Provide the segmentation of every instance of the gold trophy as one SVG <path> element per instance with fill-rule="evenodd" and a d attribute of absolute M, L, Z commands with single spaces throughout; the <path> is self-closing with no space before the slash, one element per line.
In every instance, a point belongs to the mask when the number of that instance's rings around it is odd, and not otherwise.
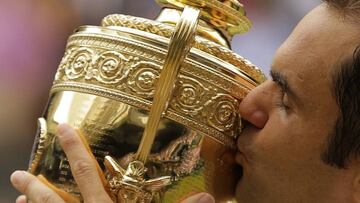
<path fill-rule="evenodd" d="M 177 202 L 194 193 L 207 192 L 213 195 L 217 202 L 227 202 L 233 200 L 235 185 L 241 172 L 234 162 L 235 141 L 242 128 L 241 120 L 238 110 L 239 104 L 248 92 L 265 80 L 264 74 L 255 66 L 230 50 L 230 42 L 233 35 L 247 31 L 251 25 L 250 21 L 246 18 L 243 6 L 236 0 L 156 0 L 163 8 L 156 21 L 118 14 L 109 15 L 103 19 L 101 26 L 84 26 L 77 29 L 69 38 L 65 53 L 57 71 L 47 107 L 43 117 L 39 119 L 39 128 L 33 150 L 29 171 L 36 175 L 42 175 L 49 183 L 81 200 L 81 196 L 71 173 L 67 159 L 58 143 L 55 135 L 58 123 L 67 123 L 77 129 L 84 136 L 107 179 L 110 193 L 115 202 Z"/>

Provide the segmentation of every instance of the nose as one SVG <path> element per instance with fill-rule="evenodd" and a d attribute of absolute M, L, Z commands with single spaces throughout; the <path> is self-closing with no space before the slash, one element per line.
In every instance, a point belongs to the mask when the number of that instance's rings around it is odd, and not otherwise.
<path fill-rule="evenodd" d="M 271 81 L 267 81 L 252 90 L 243 100 L 240 105 L 240 114 L 242 118 L 250 123 L 256 127 L 260 129 L 262 129 L 265 125 L 268 120 L 269 116 L 270 107 L 269 106 L 270 100 L 271 95 L 272 95 L 268 87 L 270 82 Z"/>

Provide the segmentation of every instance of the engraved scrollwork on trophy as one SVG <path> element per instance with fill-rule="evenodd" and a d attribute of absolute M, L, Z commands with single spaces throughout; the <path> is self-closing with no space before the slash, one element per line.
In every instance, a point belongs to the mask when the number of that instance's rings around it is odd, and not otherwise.
<path fill-rule="evenodd" d="M 94 78 L 101 83 L 109 85 L 112 84 L 117 84 L 122 82 L 127 75 L 124 71 L 124 65 L 128 60 L 127 58 L 118 52 L 112 51 L 107 51 L 100 53 L 94 62 L 93 66 L 87 70 L 86 69 L 86 74 L 85 79 L 89 79 Z"/>
<path fill-rule="evenodd" d="M 74 49 L 72 48 L 68 48 L 65 52 L 63 57 L 62 58 L 57 71 L 55 76 L 54 83 L 57 82 L 62 79 L 63 74 L 64 76 L 64 71 L 67 64 L 70 56 Z"/>
<path fill-rule="evenodd" d="M 87 48 L 79 48 L 70 54 L 70 56 L 66 59 L 67 61 L 64 66 L 65 66 L 65 73 L 68 79 L 76 79 L 84 76 L 88 68 L 91 66 L 92 58 L 94 54 L 92 50 Z"/>
<path fill-rule="evenodd" d="M 132 66 L 130 72 L 129 70 L 128 86 L 132 92 L 133 92 L 139 96 L 145 98 L 152 98 L 154 95 L 155 87 L 157 82 L 160 75 L 161 66 L 157 64 L 151 62 L 147 62 L 141 61 L 143 62 L 139 62 Z"/>
<path fill-rule="evenodd" d="M 208 53 L 218 57 L 223 60 L 235 65 L 235 66 L 240 67 L 247 74 L 260 83 L 266 81 L 266 76 L 262 73 L 261 69 L 257 67 L 250 62 L 239 55 L 233 52 L 229 49 L 218 44 L 196 35 L 194 47 Z M 166 37 L 170 37 L 173 30 L 173 26 L 137 17 L 133 17 L 119 14 L 113 14 L 105 17 L 102 21 L 102 26 L 116 26 L 127 27 L 139 30 L 148 32 L 162 36 Z M 215 24 L 224 24 L 216 18 L 211 20 Z"/>
<path fill-rule="evenodd" d="M 205 86 L 197 80 L 181 75 L 173 93 L 174 97 L 171 102 L 170 104 L 173 109 L 180 111 L 186 114 L 187 115 L 195 116 L 196 115 L 203 109 L 203 105 L 206 100 L 205 96 L 206 97 L 209 91 L 209 89 L 205 88 Z"/>
<path fill-rule="evenodd" d="M 229 95 L 223 94 L 219 94 L 214 97 L 206 104 L 207 110 L 207 121 L 209 125 L 222 132 L 227 131 L 233 128 L 237 121 L 238 117 L 237 112 L 236 114 L 238 107 L 238 101 L 231 96 Z M 232 135 L 230 136 L 234 136 L 236 135 Z"/>
<path fill-rule="evenodd" d="M 132 44 L 130 40 L 118 39 L 120 41 L 115 41 L 107 36 L 100 39 L 98 36 L 79 33 L 70 38 L 66 52 L 58 69 L 57 78 L 54 83 L 53 91 L 66 90 L 74 90 L 106 97 L 110 96 L 118 100 L 147 110 L 152 103 L 147 103 L 153 99 L 155 88 L 161 71 L 161 67 L 163 53 L 156 49 L 138 44 Z M 174 89 L 173 97 L 169 103 L 169 111 L 165 112 L 167 117 L 181 123 L 190 125 L 194 128 L 211 135 L 223 143 L 230 143 L 234 138 L 237 133 L 235 131 L 239 118 L 234 122 L 233 127 L 228 128 L 229 124 L 222 125 L 220 121 L 225 119 L 216 118 L 214 113 L 204 105 L 214 105 L 212 102 L 217 95 L 222 94 L 231 95 L 235 99 L 243 98 L 248 92 L 250 88 L 212 69 L 216 66 L 209 65 L 205 66 L 191 61 L 186 61 L 182 66 L 179 76 L 179 80 Z M 91 54 L 92 59 L 89 64 L 83 63 L 84 70 L 79 70 L 77 75 L 69 70 L 81 66 L 81 59 Z M 106 83 L 106 77 L 110 78 L 115 77 L 117 84 Z M 120 66 L 116 66 L 118 61 Z M 70 64 L 79 64 L 75 66 Z M 101 74 L 99 70 L 103 70 Z"/>

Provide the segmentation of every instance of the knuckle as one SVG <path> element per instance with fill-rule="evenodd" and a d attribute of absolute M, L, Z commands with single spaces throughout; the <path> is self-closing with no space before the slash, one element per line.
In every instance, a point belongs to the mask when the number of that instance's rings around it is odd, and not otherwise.
<path fill-rule="evenodd" d="M 93 166 L 91 162 L 89 161 L 83 160 L 79 160 L 75 162 L 74 161 L 73 168 L 73 175 L 76 177 L 88 177 L 92 175 L 93 171 Z"/>
<path fill-rule="evenodd" d="M 63 148 L 70 148 L 77 144 L 77 140 L 75 136 L 63 136 L 65 137 L 60 137 L 59 141 Z"/>
<path fill-rule="evenodd" d="M 39 202 L 42 203 L 51 203 L 55 202 L 53 200 L 53 194 L 50 192 L 45 192 L 39 196 Z"/>
<path fill-rule="evenodd" d="M 112 201 L 111 198 L 106 195 L 103 194 L 107 192 L 103 191 L 105 192 L 101 194 L 99 194 L 95 197 L 90 198 L 85 201 L 88 203 L 97 203 L 101 202 L 102 203 L 113 203 L 113 199 Z"/>
<path fill-rule="evenodd" d="M 27 195 L 31 193 L 30 192 L 34 184 L 35 180 L 35 179 L 30 177 L 26 177 L 22 185 L 21 186 L 22 191 L 23 189 L 23 193 Z"/>

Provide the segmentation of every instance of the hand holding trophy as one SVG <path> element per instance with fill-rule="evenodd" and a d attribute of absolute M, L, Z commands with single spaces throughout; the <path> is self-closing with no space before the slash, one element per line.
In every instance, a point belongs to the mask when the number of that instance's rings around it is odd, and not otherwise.
<path fill-rule="evenodd" d="M 84 202 L 89 203 L 93 202 L 110 203 L 115 202 L 111 199 L 118 199 L 112 194 L 102 171 L 100 167 L 92 153 L 90 148 L 85 138 L 79 134 L 72 128 L 65 124 L 60 124 L 57 133 L 58 140 L 68 159 L 71 171 L 83 198 Z M 23 194 L 17 198 L 16 203 L 24 203 L 28 202 L 37 203 L 45 203 L 49 202 L 54 203 L 80 203 L 79 199 L 64 191 L 56 187 L 48 181 L 41 174 L 36 177 L 25 171 L 15 171 L 11 177 L 11 180 L 15 188 L 19 190 Z M 187 198 L 180 203 L 211 203 L 215 201 L 211 195 L 204 193 L 198 193 Z M 118 202 L 136 202 L 137 200 L 133 198 L 119 199 Z M 154 185 L 157 181 L 153 181 L 150 185 Z"/>
<path fill-rule="evenodd" d="M 97 171 L 113 202 L 177 202 L 194 193 L 206 192 L 211 194 L 217 202 L 225 202 L 233 200 L 233 191 L 240 172 L 234 161 L 235 141 L 241 129 L 241 118 L 237 111 L 238 105 L 248 92 L 264 81 L 265 77 L 259 69 L 229 49 L 232 36 L 248 30 L 250 26 L 242 5 L 237 0 L 156 0 L 164 7 L 156 21 L 135 17 L 116 14 L 105 17 L 101 26 L 86 26 L 78 28 L 73 35 L 69 38 L 65 54 L 59 66 L 50 95 L 50 99 L 43 118 L 39 118 L 39 129 L 32 156 L 29 171 L 59 193 L 63 193 L 75 201 L 83 201 L 80 190 L 71 172 L 68 154 L 64 152 L 56 134 L 58 125 L 65 122 L 77 130 L 94 158 L 99 163 Z"/>

